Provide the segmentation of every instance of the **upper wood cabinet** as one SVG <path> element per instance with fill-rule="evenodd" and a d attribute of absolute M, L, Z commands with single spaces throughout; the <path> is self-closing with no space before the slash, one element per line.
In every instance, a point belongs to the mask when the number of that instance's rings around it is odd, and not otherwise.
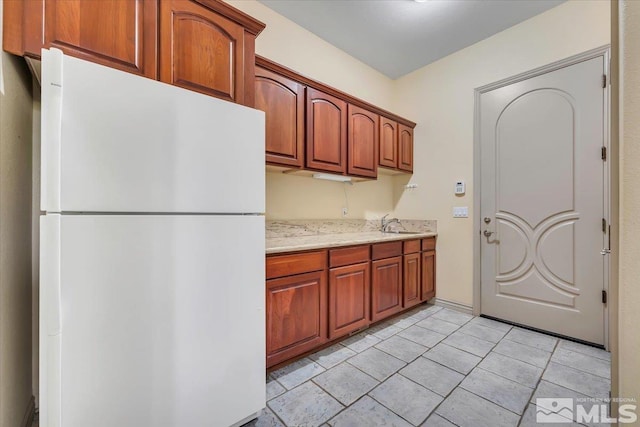
<path fill-rule="evenodd" d="M 412 172 L 413 160 L 412 133 L 415 123 L 305 76 L 261 56 L 256 56 L 257 71 L 256 92 L 266 92 L 255 96 L 265 98 L 261 101 L 256 98 L 256 105 L 267 113 L 267 164 L 298 168 L 300 163 L 294 152 L 293 137 L 299 128 L 294 126 L 293 114 L 294 92 L 299 96 L 300 87 L 306 88 L 305 156 L 302 169 L 323 171 L 363 178 L 377 178 L 379 165 L 402 172 Z M 269 84 L 278 85 L 274 81 L 289 89 L 288 93 L 283 87 L 279 95 L 270 94 L 277 102 L 268 101 L 265 94 L 276 89 L 267 89 Z M 273 134 L 287 135 L 276 145 L 270 142 L 269 133 L 273 124 Z M 285 109 L 288 119 L 281 120 L 269 119 L 269 114 L 284 116 L 282 105 L 290 105 Z M 400 154 L 400 138 L 404 143 Z M 402 168 L 400 157 L 402 153 Z M 277 80 L 274 76 L 282 78 Z"/>
<path fill-rule="evenodd" d="M 413 173 L 413 129 L 403 124 L 398 124 L 398 169 Z"/>
<path fill-rule="evenodd" d="M 306 137 L 306 168 L 342 174 L 346 172 L 347 160 L 347 103 L 343 100 L 314 89 L 307 89 Z"/>
<path fill-rule="evenodd" d="M 396 169 L 398 166 L 398 123 L 381 115 L 380 120 L 380 131 L 379 154 L 379 165 L 382 166 Z"/>
<path fill-rule="evenodd" d="M 254 106 L 255 37 L 264 28 L 263 24 L 220 0 L 5 0 L 4 5 L 3 28 L 4 39 L 3 49 L 11 53 L 39 58 L 41 48 L 58 48 L 67 54 L 114 68 L 156 79 L 231 101 Z"/>
<path fill-rule="evenodd" d="M 298 167 L 304 167 L 304 142 L 305 138 L 304 129 L 305 109 L 304 86 L 292 80 L 257 66 L 255 76 L 255 108 L 265 111 L 266 129 L 266 162 L 270 164 Z"/>
<path fill-rule="evenodd" d="M 245 42 L 245 32 L 242 26 L 191 0 L 162 0 L 160 4 L 160 80 L 172 84 L 234 102 L 245 103 L 245 60 L 244 56 Z"/>
<path fill-rule="evenodd" d="M 40 49 L 53 47 L 60 49 L 67 54 L 114 68 L 153 78 L 157 78 L 157 26 L 158 2 L 153 0 L 102 0 L 98 1 L 76 0 L 42 0 L 38 1 L 4 0 L 4 49 L 14 54 L 40 57 Z"/>
<path fill-rule="evenodd" d="M 348 151 L 347 155 L 348 161 L 347 174 L 351 175 L 369 177 L 373 178 L 377 177 L 379 133 L 379 116 L 376 114 L 362 108 L 349 104 L 348 107 Z"/>

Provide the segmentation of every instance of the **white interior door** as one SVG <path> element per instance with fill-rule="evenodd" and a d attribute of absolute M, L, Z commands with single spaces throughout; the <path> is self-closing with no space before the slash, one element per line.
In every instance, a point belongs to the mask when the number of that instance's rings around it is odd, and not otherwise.
<path fill-rule="evenodd" d="M 41 426 L 46 427 L 134 427 L 230 426 L 265 406 L 264 216 L 47 215 L 42 218 L 41 273 Z"/>
<path fill-rule="evenodd" d="M 604 306 L 602 300 L 605 258 L 601 253 L 606 244 L 602 221 L 605 217 L 604 178 L 605 170 L 601 152 L 604 142 L 604 119 L 605 91 L 602 86 L 604 57 L 598 57 L 484 93 L 480 96 L 481 206 L 481 313 L 502 319 L 598 344 L 604 344 Z"/>

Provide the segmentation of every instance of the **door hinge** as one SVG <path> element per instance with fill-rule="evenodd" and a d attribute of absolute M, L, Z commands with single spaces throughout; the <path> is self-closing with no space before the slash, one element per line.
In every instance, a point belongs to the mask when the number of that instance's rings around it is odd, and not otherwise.
<path fill-rule="evenodd" d="M 607 158 L 607 148 L 604 146 L 602 146 L 601 149 L 601 158 L 602 160 L 606 160 Z"/>
<path fill-rule="evenodd" d="M 607 292 L 606 290 L 602 290 L 602 303 L 605 304 L 607 303 Z"/>
<path fill-rule="evenodd" d="M 602 218 L 602 232 L 605 233 L 606 233 L 607 227 L 606 219 L 604 218 Z"/>
<path fill-rule="evenodd" d="M 607 81 L 607 77 L 606 74 L 603 74 L 602 77 L 602 88 L 606 88 Z"/>

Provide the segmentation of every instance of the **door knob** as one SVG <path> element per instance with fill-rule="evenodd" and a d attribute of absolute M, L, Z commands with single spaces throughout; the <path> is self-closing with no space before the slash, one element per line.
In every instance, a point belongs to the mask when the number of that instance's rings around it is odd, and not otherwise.
<path fill-rule="evenodd" d="M 489 217 L 484 217 L 484 222 L 485 224 L 489 224 L 491 222 L 491 218 Z"/>
<path fill-rule="evenodd" d="M 490 238 L 494 233 L 494 232 L 489 230 L 485 230 L 484 229 L 483 234 L 487 239 L 487 243 L 491 244 L 496 243 L 496 244 L 500 243 L 500 241 L 496 239 L 492 240 L 490 240 Z"/>

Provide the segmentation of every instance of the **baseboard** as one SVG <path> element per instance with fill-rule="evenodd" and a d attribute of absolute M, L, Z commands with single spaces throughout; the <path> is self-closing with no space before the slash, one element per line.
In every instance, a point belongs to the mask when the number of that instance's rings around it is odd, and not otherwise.
<path fill-rule="evenodd" d="M 35 415 L 36 408 L 35 405 L 35 398 L 36 397 L 32 396 L 31 397 L 24 415 L 23 420 L 21 424 L 21 427 L 30 427 L 32 426 Z"/>
<path fill-rule="evenodd" d="M 454 310 L 468 314 L 473 314 L 472 306 L 467 305 L 456 302 L 443 299 L 435 297 L 430 301 L 435 305 Z"/>

